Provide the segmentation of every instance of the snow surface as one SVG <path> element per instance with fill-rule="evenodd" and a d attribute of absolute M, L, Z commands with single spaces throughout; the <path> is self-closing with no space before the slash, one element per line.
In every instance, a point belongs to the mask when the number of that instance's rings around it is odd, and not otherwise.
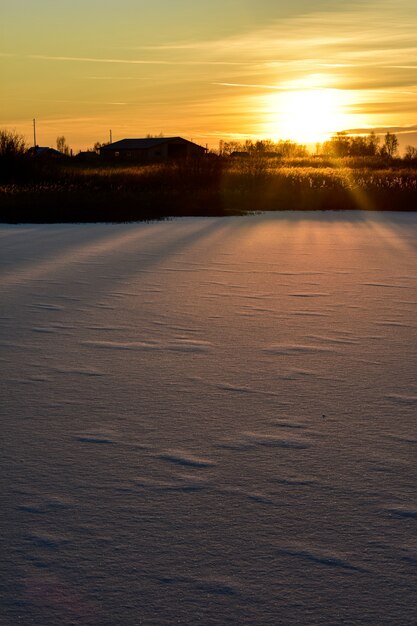
<path fill-rule="evenodd" d="M 159 224 L 0 226 L 2 272 L 1 291 L 2 505 L 2 624 L 74 624 L 125 625 L 148 624 L 417 624 L 416 358 L 417 214 L 323 213 L 282 213 L 233 218 L 179 219 Z"/>

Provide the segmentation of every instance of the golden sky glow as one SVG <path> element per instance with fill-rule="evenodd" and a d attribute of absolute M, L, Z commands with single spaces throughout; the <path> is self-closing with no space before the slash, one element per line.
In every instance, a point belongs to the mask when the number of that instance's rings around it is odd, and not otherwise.
<path fill-rule="evenodd" d="M 312 143 L 324 141 L 336 131 L 342 129 L 351 127 L 354 122 L 354 116 L 349 114 L 348 99 L 350 95 L 346 91 L 328 88 L 324 89 L 301 88 L 277 93 L 266 96 L 267 106 L 265 117 L 265 133 L 271 132 L 274 137 L 288 139 L 302 143 Z"/>
<path fill-rule="evenodd" d="M 111 127 L 114 139 L 154 134 L 179 135 L 215 147 L 220 139 L 270 137 L 309 142 L 321 141 L 337 130 L 398 132 L 401 143 L 417 145 L 417 7 L 415 0 L 359 0 L 348 3 L 337 0 L 210 0 L 157 0 L 153 3 L 142 0 L 13 0 L 0 0 L 0 62 L 1 90 L 0 127 L 14 128 L 31 139 L 31 119 L 37 117 L 39 144 L 54 145 L 56 136 L 64 134 L 74 150 L 107 140 Z"/>

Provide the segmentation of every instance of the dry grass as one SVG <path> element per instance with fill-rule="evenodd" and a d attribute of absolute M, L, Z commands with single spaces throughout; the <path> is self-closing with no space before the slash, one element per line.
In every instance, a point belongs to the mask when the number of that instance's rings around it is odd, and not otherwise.
<path fill-rule="evenodd" d="M 5 181 L 0 188 L 0 221 L 123 221 L 162 218 L 172 215 L 227 215 L 259 210 L 338 210 L 351 209 L 411 211 L 417 209 L 417 169 L 400 160 L 388 162 L 381 159 L 342 159 L 336 160 L 309 158 L 287 160 L 254 158 L 244 159 L 220 159 L 214 158 L 144 166 L 94 166 L 75 163 L 31 167 L 22 179 Z"/>

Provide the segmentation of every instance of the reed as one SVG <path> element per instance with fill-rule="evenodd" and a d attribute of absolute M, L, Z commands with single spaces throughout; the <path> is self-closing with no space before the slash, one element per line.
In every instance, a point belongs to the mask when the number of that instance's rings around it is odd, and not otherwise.
<path fill-rule="evenodd" d="M 344 210 L 351 209 L 408 211 L 417 210 L 417 166 L 402 159 L 388 161 L 380 158 L 348 158 L 344 159 L 310 158 L 285 159 L 254 157 L 238 159 L 209 156 L 203 159 L 141 166 L 121 164 L 117 166 L 106 164 L 98 166 L 69 161 L 64 163 L 38 163 L 25 161 L 17 176 L 9 176 L 0 183 L 0 221 L 5 222 L 36 222 L 135 221 L 189 215 L 234 215 L 254 211 L 295 210 Z"/>

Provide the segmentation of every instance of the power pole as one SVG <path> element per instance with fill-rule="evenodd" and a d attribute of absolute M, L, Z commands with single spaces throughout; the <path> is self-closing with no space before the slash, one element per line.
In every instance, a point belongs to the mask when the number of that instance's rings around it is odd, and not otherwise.
<path fill-rule="evenodd" d="M 33 127 L 34 143 L 34 148 L 36 149 L 37 144 L 36 141 L 36 120 L 34 117 L 33 122 Z"/>

